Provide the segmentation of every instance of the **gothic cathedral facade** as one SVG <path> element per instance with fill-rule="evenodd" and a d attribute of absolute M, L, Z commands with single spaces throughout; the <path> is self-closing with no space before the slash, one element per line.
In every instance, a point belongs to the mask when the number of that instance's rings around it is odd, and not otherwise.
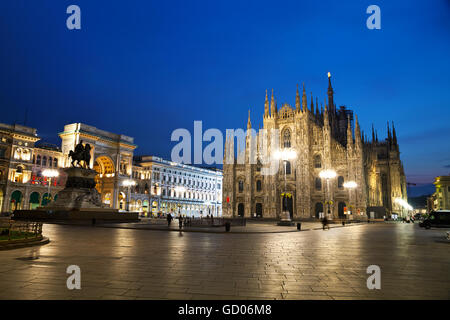
<path fill-rule="evenodd" d="M 405 211 L 397 199 L 406 200 L 406 180 L 400 155 L 395 129 L 388 126 L 388 137 L 380 142 L 372 127 L 372 138 L 371 142 L 361 131 L 357 116 L 343 106 L 338 109 L 333 100 L 333 92 L 330 73 L 328 79 L 328 99 L 320 109 L 318 101 L 314 104 L 312 95 L 309 108 L 304 86 L 302 98 L 297 87 L 295 109 L 286 103 L 278 110 L 273 90 L 270 103 L 266 92 L 264 109 L 263 126 L 256 134 L 251 134 L 251 123 L 249 114 L 245 139 L 245 148 L 235 147 L 235 136 L 227 136 L 224 153 L 223 176 L 223 215 L 230 217 L 248 217 L 279 218 L 282 211 L 289 211 L 292 219 L 311 219 L 323 217 L 347 219 L 366 219 L 372 215 L 385 216 L 389 217 L 393 214 L 405 215 Z M 291 159 L 274 159 L 273 155 L 281 150 L 288 150 L 297 155 Z M 277 170 L 269 174 L 265 170 L 274 161 L 278 161 Z M 323 172 L 334 173 L 331 177 L 324 176 Z M 250 147 L 255 146 L 255 153 Z"/>

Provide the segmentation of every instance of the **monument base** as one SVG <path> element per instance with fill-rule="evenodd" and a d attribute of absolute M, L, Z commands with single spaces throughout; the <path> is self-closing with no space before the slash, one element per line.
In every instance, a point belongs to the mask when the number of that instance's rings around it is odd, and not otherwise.
<path fill-rule="evenodd" d="M 44 221 L 53 222 L 64 221 L 71 222 L 95 222 L 93 223 L 102 222 L 132 222 L 139 221 L 138 212 L 119 212 L 115 209 L 107 208 L 103 209 L 99 209 L 89 208 L 91 209 L 67 210 L 49 210 L 45 209 L 27 210 L 18 210 L 14 211 L 13 220 L 20 220 Z"/>
<path fill-rule="evenodd" d="M 281 220 L 276 224 L 279 226 L 293 226 L 294 224 L 290 217 L 290 212 L 288 211 L 283 211 L 281 215 Z"/>
<path fill-rule="evenodd" d="M 95 179 L 97 172 L 95 170 L 73 167 L 64 169 L 68 176 L 65 188 L 58 193 L 58 199 L 43 207 L 39 207 L 35 210 L 15 210 L 13 219 L 41 221 L 90 221 L 94 223 L 103 221 L 114 222 L 124 222 L 139 221 L 138 212 L 121 212 L 102 203 L 100 194 L 95 188 L 96 184 Z"/>

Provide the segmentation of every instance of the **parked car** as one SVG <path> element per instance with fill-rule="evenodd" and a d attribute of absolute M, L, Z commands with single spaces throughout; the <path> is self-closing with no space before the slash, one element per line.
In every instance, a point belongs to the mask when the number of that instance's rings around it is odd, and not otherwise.
<path fill-rule="evenodd" d="M 450 227 L 450 210 L 438 210 L 440 211 L 436 211 L 430 212 L 429 216 L 421 223 L 419 225 L 424 228 L 429 229 L 432 227 Z"/>

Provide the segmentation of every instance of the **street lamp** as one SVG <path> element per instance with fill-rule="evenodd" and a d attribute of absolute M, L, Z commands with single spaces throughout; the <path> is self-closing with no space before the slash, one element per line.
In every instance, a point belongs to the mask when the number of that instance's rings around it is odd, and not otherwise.
<path fill-rule="evenodd" d="M 182 186 L 179 186 L 175 187 L 175 189 L 176 192 L 178 197 L 180 197 L 179 195 L 184 193 L 186 190 L 186 188 Z M 179 202 L 178 205 L 177 204 L 179 210 L 178 212 L 181 217 L 181 206 L 182 206 Z"/>
<path fill-rule="evenodd" d="M 320 178 L 322 178 L 326 179 L 327 183 L 327 191 L 329 197 L 329 180 L 335 178 L 337 174 L 336 173 L 334 170 L 328 169 L 326 170 L 322 170 L 319 174 Z M 331 213 L 330 208 L 330 204 L 331 200 L 327 201 L 325 201 L 328 207 L 327 214 L 330 215 Z"/>
<path fill-rule="evenodd" d="M 348 181 L 343 184 L 343 187 L 349 190 L 349 201 L 350 203 L 350 198 L 351 198 L 350 194 L 351 190 L 353 190 L 357 187 L 357 183 L 354 181 Z M 356 206 L 356 198 L 355 200 L 355 208 Z"/>
<path fill-rule="evenodd" d="M 291 217 L 290 216 L 290 212 L 288 211 L 287 198 L 287 162 L 292 159 L 296 159 L 297 155 L 295 151 L 290 149 L 285 149 L 281 150 L 275 151 L 274 158 L 278 160 L 282 160 L 284 164 L 284 180 L 285 184 L 284 189 L 284 199 L 283 197 L 284 207 L 281 216 L 281 221 L 277 224 L 280 225 L 292 225 Z"/>
<path fill-rule="evenodd" d="M 58 177 L 59 175 L 59 171 L 54 169 L 45 169 L 44 171 L 43 169 L 42 175 L 48 179 L 48 204 L 51 200 L 51 192 L 50 194 L 51 182 L 52 178 Z"/>
<path fill-rule="evenodd" d="M 136 185 L 136 182 L 134 180 L 128 179 L 123 181 L 123 186 L 127 187 L 127 196 L 126 207 L 126 211 L 129 211 L 129 199 L 131 196 L 130 187 Z"/>

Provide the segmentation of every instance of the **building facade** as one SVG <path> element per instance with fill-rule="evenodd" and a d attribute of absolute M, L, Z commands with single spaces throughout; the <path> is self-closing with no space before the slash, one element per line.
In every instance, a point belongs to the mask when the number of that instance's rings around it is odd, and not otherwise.
<path fill-rule="evenodd" d="M 436 188 L 436 192 L 427 199 L 427 203 L 428 211 L 446 210 L 450 210 L 450 176 L 439 176 L 435 178 L 434 184 Z"/>
<path fill-rule="evenodd" d="M 179 212 L 190 216 L 211 215 L 220 216 L 222 212 L 221 204 L 222 194 L 222 174 L 220 170 L 205 169 L 176 163 L 152 156 L 133 157 L 136 146 L 132 137 L 112 133 L 81 123 L 67 124 L 59 135 L 62 141 L 61 148 L 42 143 L 38 144 L 39 139 L 36 129 L 18 125 L 0 124 L 0 204 L 1 212 L 11 212 L 17 209 L 35 209 L 57 198 L 57 193 L 64 188 L 66 179 L 64 168 L 71 166 L 68 154 L 80 142 L 91 145 L 91 160 L 89 167 L 97 171 L 96 187 L 101 195 L 102 202 L 113 208 L 125 211 L 137 211 L 146 216 Z M 58 170 L 58 177 L 50 179 L 44 176 L 45 169 Z"/>
<path fill-rule="evenodd" d="M 205 216 L 209 215 L 218 216 L 222 216 L 222 174 L 221 170 L 215 170 L 180 164 L 157 157 L 153 156 L 140 156 L 135 158 L 133 169 L 134 174 L 133 178 L 138 183 L 132 188 L 135 192 L 131 194 L 131 210 L 149 212 L 153 215 L 172 213 L 190 216 Z"/>
<path fill-rule="evenodd" d="M 332 218 L 354 218 L 358 216 L 367 217 L 368 212 L 382 210 L 387 215 L 394 213 L 405 214 L 404 210 L 395 199 L 400 198 L 406 200 L 406 182 L 395 131 L 389 132 L 385 141 L 379 142 L 374 133 L 372 141 L 369 141 L 361 131 L 356 114 L 344 106 L 337 108 L 333 100 L 334 96 L 330 74 L 328 80 L 328 100 L 320 108 L 317 99 L 315 104 L 311 95 L 309 108 L 304 86 L 302 97 L 297 87 L 295 109 L 286 103 L 278 110 L 273 90 L 270 103 L 266 92 L 264 107 L 263 126 L 255 135 L 251 133 L 251 122 L 249 113 L 244 149 L 234 144 L 234 136 L 227 137 L 225 145 L 223 173 L 224 185 L 223 193 L 224 215 L 233 216 L 277 218 L 282 211 L 289 211 L 291 218 L 297 219 L 318 218 L 328 214 Z M 287 150 L 294 151 L 297 156 L 293 159 L 286 161 L 274 158 L 275 153 Z M 264 169 L 273 165 L 273 161 L 279 162 L 277 172 L 270 174 L 263 173 Z M 325 170 L 336 172 L 335 178 L 322 178 L 321 173 Z M 251 146 L 256 146 L 254 153 Z"/>

